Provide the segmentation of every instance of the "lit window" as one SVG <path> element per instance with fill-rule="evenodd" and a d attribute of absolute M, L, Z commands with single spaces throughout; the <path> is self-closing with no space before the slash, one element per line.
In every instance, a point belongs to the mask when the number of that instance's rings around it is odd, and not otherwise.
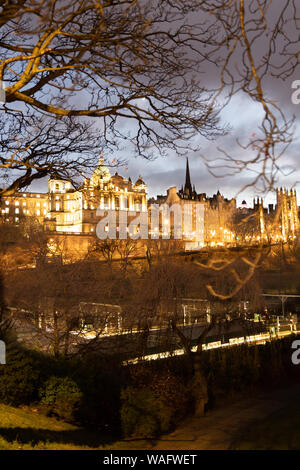
<path fill-rule="evenodd" d="M 19 220 L 19 218 L 17 217 L 15 217 L 15 222 L 18 222 Z"/>
<path fill-rule="evenodd" d="M 19 214 L 19 208 L 16 208 L 15 211 L 16 214 Z"/>
<path fill-rule="evenodd" d="M 7 213 L 9 213 L 9 208 L 6 208 L 5 211 Z"/>
<path fill-rule="evenodd" d="M 26 202 L 23 202 L 23 206 L 26 206 Z"/>
<path fill-rule="evenodd" d="M 37 216 L 40 216 L 40 210 L 37 210 L 36 213 Z"/>
<path fill-rule="evenodd" d="M 56 211 L 59 211 L 59 203 L 56 203 Z"/>
<path fill-rule="evenodd" d="M 40 202 L 37 202 L 36 206 L 37 204 L 37 207 L 40 207 Z"/>
<path fill-rule="evenodd" d="M 19 206 L 19 201 L 15 201 L 15 206 Z"/>
<path fill-rule="evenodd" d="M 9 201 L 7 199 L 5 202 L 6 205 L 9 205 Z"/>
<path fill-rule="evenodd" d="M 25 194 L 23 194 L 23 197 L 27 197 L 27 195 Z"/>
<path fill-rule="evenodd" d="M 43 212 L 45 216 L 47 214 L 47 210 L 45 208 Z"/>
<path fill-rule="evenodd" d="M 37 198 L 40 198 L 40 196 L 41 195 L 37 194 Z"/>

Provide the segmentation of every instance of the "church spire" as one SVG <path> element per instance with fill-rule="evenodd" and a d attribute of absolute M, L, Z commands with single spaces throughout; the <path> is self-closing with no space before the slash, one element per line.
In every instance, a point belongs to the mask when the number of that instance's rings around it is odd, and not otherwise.
<path fill-rule="evenodd" d="M 184 193 L 190 197 L 192 194 L 192 187 L 190 178 L 189 163 L 188 159 L 187 157 L 186 166 L 186 177 L 185 182 Z"/>
<path fill-rule="evenodd" d="M 103 152 L 101 151 L 98 164 L 99 166 L 103 166 L 104 164 Z"/>

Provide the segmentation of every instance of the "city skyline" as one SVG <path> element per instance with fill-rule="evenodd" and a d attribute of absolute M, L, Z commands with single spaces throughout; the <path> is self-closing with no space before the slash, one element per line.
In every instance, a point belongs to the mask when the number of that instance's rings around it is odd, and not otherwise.
<path fill-rule="evenodd" d="M 236 188 L 232 184 L 232 178 L 216 178 L 210 174 L 203 161 L 198 161 L 195 157 L 176 157 L 168 156 L 164 160 L 144 162 L 140 162 L 135 166 L 133 160 L 129 162 L 127 167 L 122 166 L 110 168 L 112 172 L 116 171 L 126 178 L 130 177 L 134 181 L 142 174 L 147 186 L 147 198 L 154 198 L 158 195 L 166 195 L 167 189 L 174 186 L 179 190 L 184 183 L 186 160 L 188 158 L 192 185 L 195 185 L 197 193 L 206 193 L 211 197 L 219 191 L 227 198 L 236 198 L 238 207 L 240 207 L 243 200 L 246 200 L 248 206 L 253 208 L 253 199 L 258 197 L 263 199 L 264 204 L 275 203 L 276 199 L 276 189 L 283 187 L 293 188 L 297 190 L 299 186 L 292 175 L 281 179 L 281 184 L 276 185 L 272 193 L 263 194 L 253 191 L 251 187 L 236 196 L 238 189 L 238 185 Z M 48 176 L 43 179 L 31 185 L 26 191 L 39 192 L 44 192 L 47 188 Z M 171 161 L 177 165 L 172 169 L 164 172 L 162 171 L 158 172 L 154 169 L 167 167 L 166 162 Z M 114 157 L 108 158 L 106 154 L 105 162 L 111 162 Z M 240 180 L 242 177 L 235 176 L 234 180 Z M 149 173 L 143 173 L 143 169 L 145 170 L 150 169 Z"/>
<path fill-rule="evenodd" d="M 230 123 L 232 129 L 227 136 L 220 137 L 211 141 L 199 136 L 202 150 L 197 153 L 189 152 L 185 155 L 177 155 L 172 151 L 162 157 L 158 156 L 152 160 L 147 160 L 140 157 L 134 157 L 128 147 L 113 152 L 103 147 L 103 155 L 107 165 L 116 157 L 126 163 L 115 169 L 127 178 L 137 179 L 140 173 L 145 177 L 148 188 L 148 197 L 154 197 L 165 192 L 168 187 L 175 186 L 179 189 L 183 181 L 186 157 L 189 159 L 192 183 L 196 186 L 197 192 L 205 192 L 211 196 L 219 190 L 227 197 L 235 197 L 238 193 L 237 200 L 239 206 L 244 198 L 251 206 L 253 197 L 257 196 L 265 198 L 267 203 L 274 203 L 276 198 L 275 192 L 271 194 L 263 194 L 252 187 L 238 195 L 240 190 L 252 181 L 254 173 L 245 170 L 232 176 L 215 177 L 210 174 L 203 157 L 213 160 L 214 156 L 220 157 L 217 147 L 224 149 L 230 149 L 235 157 L 242 152 L 236 141 L 237 137 L 242 143 L 250 139 L 251 135 L 256 129 L 260 112 L 259 105 L 251 101 L 245 95 L 239 94 L 232 101 L 221 113 L 222 124 Z M 293 143 L 288 147 L 282 157 L 280 170 L 284 173 L 279 173 L 277 187 L 293 187 L 297 190 L 299 188 L 300 170 L 297 166 L 299 136 L 296 132 Z M 296 112 L 298 108 L 288 101 L 290 91 L 287 87 L 282 90 L 274 89 L 275 97 L 280 98 L 280 93 L 284 93 L 284 104 L 290 112 Z M 37 191 L 43 191 L 47 185 L 47 177 L 32 184 L 28 190 Z M 245 157 L 249 158 L 250 150 L 244 151 Z M 247 109 L 246 113 L 239 113 L 240 108 Z M 130 132 L 130 123 L 125 124 Z"/>

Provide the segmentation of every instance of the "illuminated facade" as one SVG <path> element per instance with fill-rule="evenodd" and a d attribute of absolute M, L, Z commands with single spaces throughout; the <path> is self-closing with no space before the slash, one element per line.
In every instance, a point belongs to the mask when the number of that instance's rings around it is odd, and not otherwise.
<path fill-rule="evenodd" d="M 194 186 L 192 187 L 189 168 L 189 164 L 187 159 L 186 166 L 186 171 L 185 184 L 178 192 L 176 187 L 168 188 L 166 196 L 159 196 L 155 199 L 151 199 L 149 203 L 161 206 L 165 204 L 171 207 L 175 205 L 180 205 L 183 213 L 187 207 L 192 216 L 192 222 L 189 226 L 189 231 L 184 225 L 184 217 L 182 218 L 183 234 L 185 240 L 185 249 L 192 250 L 206 246 L 216 246 L 229 245 L 236 242 L 234 232 L 232 229 L 232 224 L 233 216 L 236 211 L 236 199 L 227 200 L 219 191 L 212 197 L 207 197 L 206 193 L 197 193 Z M 197 223 L 200 216 L 202 223 Z M 162 226 L 159 230 L 163 231 Z"/>
<path fill-rule="evenodd" d="M 46 223 L 48 230 L 53 231 L 69 233 L 95 233 L 97 224 L 99 220 L 96 209 L 113 210 L 117 212 L 120 210 L 142 212 L 147 212 L 147 206 L 146 195 L 147 187 L 140 176 L 134 185 L 129 177 L 128 181 L 116 172 L 112 177 L 109 170 L 105 165 L 103 157 L 101 156 L 98 164 L 90 178 L 86 178 L 82 186 L 77 190 L 72 189 L 70 182 L 54 177 L 50 178 L 48 183 L 49 189 L 48 193 L 49 203 L 49 215 Z"/>
<path fill-rule="evenodd" d="M 135 211 L 137 215 L 142 212 L 147 213 L 147 188 L 141 177 L 133 184 L 130 178 L 126 179 L 116 173 L 111 175 L 109 169 L 105 166 L 102 154 L 91 178 L 85 178 L 83 185 L 75 190 L 69 181 L 52 174 L 48 181 L 48 193 L 30 193 L 20 192 L 2 199 L 1 204 L 1 213 L 3 222 L 18 224 L 25 217 L 32 217 L 45 226 L 47 231 L 63 233 L 92 234 L 96 232 L 96 227 L 99 220 L 97 216 L 97 209 L 108 209 L 128 211 Z M 128 217 L 129 224 L 133 217 Z"/>
<path fill-rule="evenodd" d="M 259 217 L 259 237 L 273 241 L 277 241 L 281 240 L 286 241 L 295 238 L 299 229 L 299 221 L 297 201 L 296 191 L 292 189 L 290 190 L 280 188 L 276 190 L 276 202 L 275 207 L 273 204 L 269 204 L 267 208 L 263 208 L 263 200 L 261 199 L 254 200 L 253 206 L 254 206 L 253 210 Z"/>
<path fill-rule="evenodd" d="M 100 214 L 97 210 L 113 210 L 116 214 L 116 231 L 121 230 L 120 214 L 126 212 L 126 230 L 134 225 L 137 239 L 142 226 L 131 222 L 145 215 L 148 226 L 146 224 L 146 236 L 140 238 L 175 238 L 182 239 L 186 250 L 193 250 L 206 246 L 222 246 L 256 242 L 267 239 L 273 241 L 287 240 L 295 237 L 299 229 L 299 221 L 296 191 L 283 189 L 276 191 L 277 200 L 275 205 L 269 204 L 268 208 L 264 208 L 262 199 L 254 199 L 253 208 L 248 208 L 244 200 L 241 208 L 237 208 L 235 199 L 226 199 L 219 191 L 210 198 L 204 193 L 197 193 L 191 182 L 188 160 L 187 161 L 185 183 L 178 192 L 176 187 L 169 188 L 166 195 L 147 200 L 147 187 L 141 177 L 133 184 L 130 178 L 126 179 L 117 173 L 112 176 L 101 155 L 98 163 L 91 177 L 85 179 L 80 188 L 74 189 L 69 181 L 52 174 L 49 180 L 47 193 L 29 193 L 21 192 L 2 198 L 1 205 L 2 222 L 19 224 L 22 218 L 33 217 L 43 224 L 47 231 L 63 235 L 77 234 L 79 250 L 83 247 L 85 235 L 95 236 L 98 222 L 105 213 Z M 245 223 L 244 234 L 238 234 L 238 223 L 240 215 L 245 220 L 252 216 L 250 223 Z M 180 209 L 180 236 L 176 237 L 176 226 L 174 206 Z M 154 204 L 159 215 L 154 224 L 152 218 L 152 210 Z M 187 225 L 184 214 L 188 209 L 191 223 Z M 167 207 L 168 212 L 164 213 L 163 207 Z"/>
<path fill-rule="evenodd" d="M 1 202 L 1 213 L 3 221 L 9 223 L 18 224 L 22 218 L 27 217 L 33 217 L 39 221 L 42 224 L 49 213 L 48 194 L 38 193 L 31 193 L 21 192 L 10 196 L 4 197 Z"/>

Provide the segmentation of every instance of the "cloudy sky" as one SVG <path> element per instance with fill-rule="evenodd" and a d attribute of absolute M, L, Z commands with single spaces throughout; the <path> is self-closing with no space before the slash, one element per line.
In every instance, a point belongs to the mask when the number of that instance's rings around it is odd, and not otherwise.
<path fill-rule="evenodd" d="M 271 192 L 263 195 L 252 187 L 240 192 L 244 186 L 252 182 L 254 173 L 243 171 L 230 176 L 226 175 L 225 168 L 222 177 L 214 177 L 209 171 L 202 156 L 212 161 L 221 156 L 218 148 L 225 149 L 235 156 L 239 156 L 245 151 L 240 148 L 236 141 L 237 137 L 241 144 L 247 144 L 252 134 L 258 131 L 263 114 L 261 105 L 253 101 L 246 95 L 240 92 L 232 98 L 230 102 L 221 114 L 222 123 L 231 125 L 231 131 L 225 136 L 212 141 L 200 138 L 201 150 L 198 154 L 188 153 L 192 184 L 194 184 L 198 193 L 206 192 L 209 197 L 219 190 L 227 198 L 236 197 L 239 205 L 244 198 L 251 205 L 254 196 L 264 197 L 266 203 L 275 202 L 275 195 Z M 297 76 L 297 68 L 292 77 L 284 81 L 268 78 L 265 88 L 268 94 L 281 108 L 287 117 L 295 117 L 294 134 L 293 141 L 286 150 L 279 161 L 281 171 L 277 177 L 277 186 L 289 188 L 294 187 L 300 192 L 300 163 L 299 159 L 300 139 L 300 104 L 293 104 L 291 98 L 294 91 L 292 84 L 295 80 L 300 79 L 300 70 Z M 170 152 L 169 157 L 157 158 L 152 161 L 145 161 L 138 158 L 129 160 L 128 171 L 123 172 L 124 176 L 130 176 L 134 179 L 141 173 L 149 187 L 149 195 L 165 194 L 167 188 L 171 186 L 181 187 L 184 183 L 186 162 L 185 158 Z M 246 156 L 251 154 L 249 150 Z M 300 200 L 298 196 L 298 204 Z"/>
<path fill-rule="evenodd" d="M 230 176 L 214 177 L 209 171 L 202 156 L 213 160 L 220 155 L 218 148 L 230 149 L 232 155 L 239 155 L 243 151 L 236 142 L 237 136 L 243 144 L 248 142 L 251 135 L 259 126 L 262 113 L 259 105 L 250 100 L 247 96 L 240 94 L 234 97 L 229 106 L 222 111 L 222 122 L 231 124 L 231 130 L 227 136 L 211 141 L 201 138 L 201 150 L 198 154 L 188 153 L 191 179 L 198 193 L 206 192 L 209 197 L 219 190 L 227 198 L 236 197 L 239 205 L 244 198 L 251 205 L 254 195 L 263 195 L 250 188 L 240 193 L 241 189 L 253 180 L 253 174 L 248 172 L 241 172 Z M 127 167 L 120 168 L 119 173 L 127 177 L 131 176 L 133 181 L 141 174 L 148 186 L 148 192 L 150 197 L 166 193 L 167 188 L 175 185 L 179 189 L 185 180 L 186 158 L 170 152 L 167 157 L 158 157 L 150 162 L 140 158 L 129 158 Z M 297 183 L 300 179 L 299 150 L 299 118 L 300 105 L 292 105 L 291 100 L 291 87 L 292 79 L 287 86 L 272 90 L 274 97 L 282 102 L 288 114 L 294 114 L 296 118 L 294 141 L 281 158 L 281 164 L 282 174 L 278 174 L 278 186 L 300 188 Z M 272 192 L 264 195 L 266 202 L 275 202 L 275 196 Z M 111 162 L 112 155 L 104 152 L 104 156 Z M 118 156 L 127 159 L 126 152 L 120 152 Z"/>
<path fill-rule="evenodd" d="M 253 133 L 258 133 L 263 114 L 261 105 L 253 101 L 245 94 L 240 92 L 234 96 L 221 114 L 222 123 L 231 125 L 230 133 L 213 141 L 208 141 L 201 137 L 197 141 L 202 149 L 197 154 L 191 152 L 187 154 L 189 161 L 192 184 L 194 184 L 198 193 L 206 192 L 209 197 L 219 190 L 228 198 L 236 197 L 239 205 L 244 198 L 251 205 L 253 197 L 259 195 L 253 186 L 240 194 L 243 187 L 252 181 L 255 175 L 249 171 L 245 171 L 229 176 L 223 170 L 221 178 L 217 178 L 210 174 L 205 164 L 203 156 L 212 161 L 216 160 L 220 155 L 218 147 L 228 151 L 234 156 L 241 156 L 245 151 L 244 158 L 252 158 L 251 150 L 243 151 L 236 143 L 237 137 L 242 144 L 248 144 Z M 134 182 L 141 174 L 148 187 L 148 193 L 150 197 L 166 193 L 167 188 L 175 185 L 179 189 L 184 182 L 186 161 L 185 157 L 177 155 L 170 151 L 166 157 L 158 157 L 148 161 L 140 157 L 135 159 L 126 148 L 114 154 L 107 150 L 103 149 L 103 155 L 107 162 L 111 162 L 114 157 L 127 160 L 127 164 L 118 169 L 119 173 L 128 178 L 130 176 Z M 295 80 L 300 80 L 300 69 L 298 65 L 292 75 L 285 80 L 266 75 L 262 83 L 267 96 L 278 104 L 287 117 L 295 116 L 295 123 L 293 143 L 286 149 L 280 160 L 280 166 L 281 172 L 278 176 L 277 187 L 296 187 L 300 193 L 300 186 L 299 143 L 300 105 L 293 104 L 291 99 L 293 91 L 292 84 Z M 206 69 L 204 73 L 209 82 L 215 82 L 215 71 Z M 269 14 L 271 29 L 273 20 L 275 21 L 277 11 L 275 2 Z M 33 185 L 32 190 L 46 190 L 46 180 Z M 259 59 L 263 53 L 264 43 L 258 43 L 255 51 Z M 266 203 L 275 201 L 275 194 L 269 193 L 264 195 Z M 295 30 L 295 42 L 297 50 L 298 38 L 298 32 Z M 124 123 L 125 128 L 130 132 L 130 123 Z M 241 56 L 237 55 L 236 63 L 240 65 Z"/>
<path fill-rule="evenodd" d="M 214 141 L 201 140 L 201 151 L 197 154 L 189 154 L 189 161 L 192 184 L 195 184 L 197 192 L 205 192 L 210 196 L 219 189 L 226 197 L 237 197 L 238 203 L 244 198 L 251 202 L 253 194 L 258 194 L 254 189 L 250 188 L 238 195 L 243 186 L 252 181 L 253 174 L 246 172 L 242 172 L 235 175 L 217 178 L 210 174 L 203 160 L 202 155 L 211 160 L 220 156 L 217 147 L 226 149 L 230 148 L 232 155 L 238 155 L 243 151 L 236 142 L 237 136 L 244 144 L 248 141 L 252 133 L 256 131 L 260 123 L 261 109 L 259 105 L 251 101 L 244 95 L 240 94 L 234 98 L 229 106 L 222 114 L 223 122 L 229 122 L 232 128 L 229 134 Z M 179 187 L 184 183 L 185 171 L 185 158 L 170 154 L 168 158 L 145 163 L 139 160 L 131 161 L 129 165 L 129 172 L 135 176 L 139 173 L 144 174 L 149 186 L 149 194 L 154 195 L 165 191 L 167 187 L 175 185 Z M 294 185 L 298 188 L 297 181 L 300 181 L 299 148 L 299 120 L 296 121 L 294 140 L 281 158 L 281 168 L 283 173 L 278 176 L 278 186 L 290 187 Z M 291 89 L 287 88 L 277 95 L 286 105 L 286 109 L 299 117 L 300 105 L 293 105 L 285 102 L 290 101 Z M 269 202 L 274 197 L 270 193 L 268 197 Z"/>
<path fill-rule="evenodd" d="M 229 123 L 231 127 L 229 134 L 212 141 L 200 138 L 201 150 L 198 154 L 188 153 L 191 179 L 198 193 L 206 192 L 209 197 L 219 190 L 227 198 L 236 197 L 239 205 L 244 198 L 250 206 L 254 195 L 263 196 L 252 188 L 239 193 L 244 186 L 252 181 L 253 173 L 243 172 L 230 176 L 214 177 L 209 171 L 202 156 L 211 160 L 220 156 L 217 148 L 229 149 L 233 155 L 239 155 L 242 151 L 236 141 L 237 136 L 242 143 L 248 141 L 252 133 L 256 131 L 261 119 L 261 107 L 246 96 L 240 93 L 234 97 L 229 105 L 222 112 L 221 116 L 224 123 Z M 150 161 L 144 159 L 140 157 L 135 158 L 127 154 L 126 149 L 115 154 L 104 150 L 103 155 L 108 163 L 116 156 L 127 161 L 126 166 L 118 168 L 118 172 L 126 178 L 130 177 L 134 182 L 141 174 L 148 187 L 148 193 L 150 197 L 166 193 L 167 187 L 176 186 L 179 190 L 185 179 L 186 158 L 170 152 L 167 157 L 158 157 Z M 290 115 L 294 114 L 296 118 L 294 140 L 282 157 L 281 164 L 282 174 L 278 175 L 278 187 L 296 187 L 300 192 L 300 186 L 296 181 L 300 182 L 299 147 L 300 140 L 299 136 L 300 105 L 291 104 L 291 95 L 293 91 L 291 85 L 293 80 L 289 80 L 285 87 L 273 87 L 272 92 L 274 99 L 280 100 L 286 112 Z M 31 190 L 46 191 L 47 180 L 33 184 Z M 275 201 L 275 196 L 272 192 L 264 195 L 266 203 Z"/>

